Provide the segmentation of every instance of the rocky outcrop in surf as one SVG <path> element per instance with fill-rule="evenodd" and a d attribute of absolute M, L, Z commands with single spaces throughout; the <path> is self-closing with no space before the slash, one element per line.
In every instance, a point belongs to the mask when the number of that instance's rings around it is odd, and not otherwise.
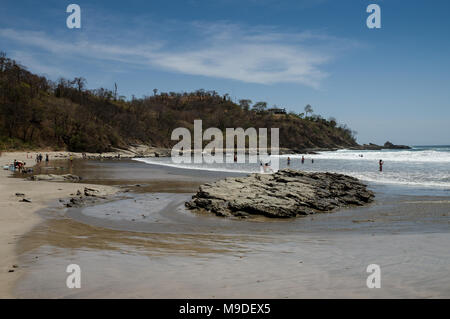
<path fill-rule="evenodd" d="M 411 147 L 406 145 L 396 145 L 388 141 L 382 146 L 372 143 L 349 147 L 349 149 L 356 150 L 375 150 L 392 149 L 396 150 L 401 149 L 411 149 Z"/>
<path fill-rule="evenodd" d="M 252 215 L 261 215 L 276 218 L 286 218 L 323 212 L 329 212 L 341 207 L 364 205 L 373 201 L 374 195 L 365 185 L 355 178 L 346 175 L 330 173 L 312 173 L 287 169 L 270 175 L 260 174 L 254 174 L 241 178 L 229 178 L 200 186 L 199 190 L 185 206 L 190 209 L 210 212 L 220 216 L 248 217 Z"/>
<path fill-rule="evenodd" d="M 410 149 L 412 148 L 406 145 L 396 145 L 388 141 L 384 144 L 383 149 Z"/>

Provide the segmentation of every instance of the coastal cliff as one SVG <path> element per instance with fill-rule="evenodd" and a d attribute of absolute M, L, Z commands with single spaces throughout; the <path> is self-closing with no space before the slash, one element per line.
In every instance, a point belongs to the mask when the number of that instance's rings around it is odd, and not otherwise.
<path fill-rule="evenodd" d="M 330 212 L 338 208 L 350 206 L 360 206 L 365 205 L 373 201 L 374 195 L 366 186 L 355 178 L 341 174 L 329 173 L 313 173 L 286 169 L 270 175 L 260 174 L 253 174 L 243 178 L 229 178 L 200 186 L 199 190 L 185 206 L 190 209 L 206 211 L 221 216 L 249 217 L 251 215 L 261 215 L 276 218 L 286 218 L 323 212 Z"/>

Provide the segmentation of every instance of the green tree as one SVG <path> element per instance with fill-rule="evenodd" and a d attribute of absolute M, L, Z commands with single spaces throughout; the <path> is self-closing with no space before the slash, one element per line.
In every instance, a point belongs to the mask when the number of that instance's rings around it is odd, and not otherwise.
<path fill-rule="evenodd" d="M 308 116 L 308 114 L 312 114 L 314 111 L 311 105 L 307 104 L 309 105 L 306 105 L 304 109 L 306 116 Z"/>
<path fill-rule="evenodd" d="M 267 108 L 267 102 L 266 102 L 260 101 L 262 102 L 258 102 L 254 104 L 252 109 L 257 112 L 259 113 L 264 112 Z"/>
<path fill-rule="evenodd" d="M 246 111 L 248 111 L 250 108 L 250 104 L 251 106 L 252 101 L 248 99 L 241 99 L 240 101 L 239 99 L 239 104 L 242 109 Z"/>

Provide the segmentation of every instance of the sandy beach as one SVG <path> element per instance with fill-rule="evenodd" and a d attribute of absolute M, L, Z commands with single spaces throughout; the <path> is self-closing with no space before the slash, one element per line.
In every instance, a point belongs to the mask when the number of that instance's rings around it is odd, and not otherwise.
<path fill-rule="evenodd" d="M 202 183 L 226 177 L 228 173 L 189 170 L 164 167 L 124 159 L 97 161 L 75 161 L 72 172 L 84 178 L 81 184 L 24 181 L 20 178 L 8 178 L 8 174 L 2 175 L 2 183 L 12 182 L 3 198 L 1 204 L 11 208 L 2 219 L 2 227 L 8 229 L 2 253 L 7 259 L 2 259 L 2 297 L 49 298 L 370 298 L 441 298 L 450 296 L 449 283 L 450 262 L 447 248 L 450 243 L 448 230 L 449 196 L 415 196 L 394 194 L 389 190 L 375 187 L 376 202 L 366 207 L 345 209 L 329 214 L 321 214 L 289 220 L 274 220 L 261 217 L 246 221 L 192 213 L 184 209 L 184 204 Z M 96 188 L 103 187 L 115 192 L 107 201 L 82 207 L 65 208 L 55 200 L 69 196 L 86 185 Z M 67 264 L 79 264 L 83 272 L 82 289 L 68 289 L 65 284 Z M 366 267 L 374 262 L 382 268 L 382 289 L 368 289 L 366 285 Z M 32 203 L 20 203 L 14 195 L 17 189 L 33 199 Z M 16 263 L 19 267 L 12 273 L 6 272 Z M 22 205 L 29 205 L 26 211 Z"/>
<path fill-rule="evenodd" d="M 23 236 L 42 221 L 42 218 L 35 212 L 48 206 L 53 202 L 59 199 L 68 197 L 82 188 L 79 184 L 38 181 L 29 181 L 19 178 L 11 178 L 12 172 L 7 170 L 0 170 L 0 291 L 0 298 L 13 298 L 12 289 L 15 282 L 20 278 L 24 271 L 18 261 L 17 254 L 17 244 Z M 0 158 L 0 163 L 2 167 L 10 164 L 15 160 L 22 161 L 34 165 L 35 161 L 33 151 L 33 159 L 27 158 L 27 152 L 12 152 L 8 153 L 4 152 Z M 43 152 L 43 154 L 48 153 L 52 161 L 57 156 L 68 156 L 68 152 Z M 100 189 L 104 192 L 113 193 L 115 189 L 109 186 L 101 186 L 95 185 L 95 189 Z M 31 199 L 31 203 L 21 202 L 22 197 L 16 196 L 16 193 L 23 193 L 27 199 Z M 73 154 L 74 157 L 80 157 L 80 154 Z"/>

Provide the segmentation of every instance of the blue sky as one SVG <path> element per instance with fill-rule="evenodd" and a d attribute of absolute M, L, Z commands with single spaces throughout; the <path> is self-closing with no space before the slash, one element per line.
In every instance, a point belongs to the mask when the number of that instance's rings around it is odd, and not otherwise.
<path fill-rule="evenodd" d="M 358 132 L 359 143 L 383 143 L 387 140 L 397 143 L 414 145 L 431 144 L 450 144 L 450 1 L 444 0 L 425 1 L 385 0 L 306 0 L 284 1 L 267 0 L 97 1 L 74 0 L 16 1 L 2 0 L 0 7 L 0 48 L 32 71 L 52 78 L 82 76 L 87 79 L 89 88 L 105 87 L 112 89 L 116 81 L 121 95 L 139 97 L 152 94 L 152 90 L 181 92 L 203 88 L 229 94 L 235 99 L 248 98 L 254 102 L 263 101 L 300 113 L 306 104 L 311 104 L 316 112 L 325 117 L 333 116 Z M 66 28 L 66 8 L 71 2 L 81 6 L 82 28 L 78 30 Z M 366 27 L 366 7 L 373 2 L 381 6 L 382 28 L 375 30 Z"/>

